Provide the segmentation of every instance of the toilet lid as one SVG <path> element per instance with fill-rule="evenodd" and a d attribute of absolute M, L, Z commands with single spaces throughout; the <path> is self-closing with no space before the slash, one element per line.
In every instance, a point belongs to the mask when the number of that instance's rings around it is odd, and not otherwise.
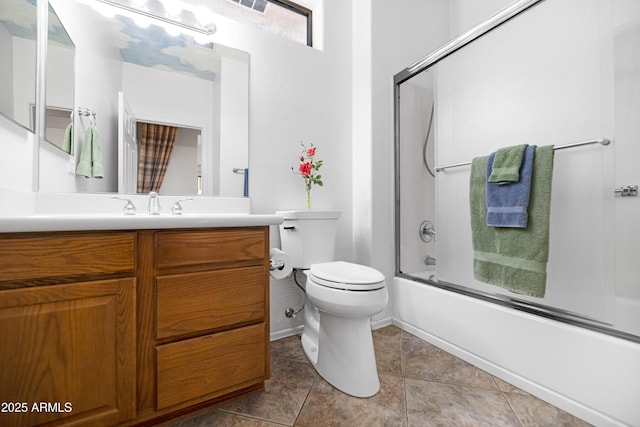
<path fill-rule="evenodd" d="M 311 280 L 320 285 L 338 289 L 354 290 L 365 291 L 383 288 L 385 279 L 384 275 L 375 269 L 367 266 L 340 261 L 326 263 L 312 264 L 309 271 Z"/>

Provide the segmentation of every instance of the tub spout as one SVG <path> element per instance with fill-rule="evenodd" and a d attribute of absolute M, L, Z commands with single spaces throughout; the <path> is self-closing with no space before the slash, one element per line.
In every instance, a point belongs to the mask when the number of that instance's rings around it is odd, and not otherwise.
<path fill-rule="evenodd" d="M 424 260 L 425 264 L 428 266 L 432 266 L 436 265 L 436 258 L 431 256 L 427 255 Z"/>

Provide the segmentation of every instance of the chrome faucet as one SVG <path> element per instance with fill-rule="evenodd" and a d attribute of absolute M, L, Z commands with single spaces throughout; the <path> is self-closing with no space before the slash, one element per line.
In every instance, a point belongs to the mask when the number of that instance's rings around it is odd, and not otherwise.
<path fill-rule="evenodd" d="M 157 192 L 153 191 L 149 193 L 149 198 L 148 211 L 149 215 L 159 215 L 160 213 L 160 208 L 161 210 L 159 199 L 159 195 Z"/>
<path fill-rule="evenodd" d="M 181 202 L 190 201 L 194 200 L 192 199 L 194 198 L 189 198 L 185 199 L 182 199 L 175 202 L 171 209 L 172 216 L 173 215 L 182 215 L 183 211 L 183 206 L 182 208 Z"/>
<path fill-rule="evenodd" d="M 115 196 L 113 196 L 112 199 L 122 200 L 126 202 L 124 208 L 123 206 L 123 211 L 124 215 L 135 215 L 136 211 L 136 207 L 135 206 L 131 200 L 126 198 Z"/>

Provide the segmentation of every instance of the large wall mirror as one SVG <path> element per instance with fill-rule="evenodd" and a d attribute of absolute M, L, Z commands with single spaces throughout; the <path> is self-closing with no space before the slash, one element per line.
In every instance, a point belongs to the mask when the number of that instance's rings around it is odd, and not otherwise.
<path fill-rule="evenodd" d="M 150 151 L 141 149 L 150 133 L 142 130 L 149 125 L 175 129 L 161 185 L 152 189 L 163 194 L 177 194 L 240 197 L 244 196 L 244 177 L 236 172 L 248 166 L 248 97 L 249 53 L 214 43 L 198 44 L 191 35 L 169 34 L 164 28 L 149 22 L 136 22 L 131 18 L 118 15 L 105 16 L 104 11 L 94 8 L 102 3 L 76 0 L 50 0 L 58 18 L 75 46 L 75 69 L 60 73 L 60 79 L 74 75 L 73 87 L 64 93 L 75 93 L 74 111 L 75 161 L 79 164 L 82 160 L 82 152 L 89 147 L 87 143 L 90 130 L 94 129 L 102 151 L 103 177 L 92 177 L 91 172 L 71 174 L 68 161 L 46 156 L 40 158 L 40 191 L 67 192 L 116 192 L 127 193 L 146 192 L 150 188 L 139 185 L 138 177 L 145 161 L 143 154 Z M 47 97 L 50 88 L 66 85 L 57 77 L 47 81 Z M 147 160 L 158 163 L 157 158 Z"/>
<path fill-rule="evenodd" d="M 0 5 L 0 65 L 0 114 L 31 131 L 35 131 L 35 116 L 33 115 L 36 96 L 36 47 L 37 15 L 36 0 L 1 0 Z"/>

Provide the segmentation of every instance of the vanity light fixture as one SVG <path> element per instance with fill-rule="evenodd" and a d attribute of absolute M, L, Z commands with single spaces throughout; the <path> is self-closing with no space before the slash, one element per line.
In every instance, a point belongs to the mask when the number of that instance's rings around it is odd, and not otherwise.
<path fill-rule="evenodd" d="M 190 2 L 178 0 L 93 0 L 94 4 L 98 2 L 109 6 L 119 14 L 130 17 L 141 26 L 148 26 L 151 20 L 159 20 L 170 35 L 177 35 L 177 28 L 182 32 L 190 33 L 203 42 L 209 41 L 208 37 L 216 32 L 216 26 L 213 20 L 214 13 L 203 5 L 196 6 Z"/>

